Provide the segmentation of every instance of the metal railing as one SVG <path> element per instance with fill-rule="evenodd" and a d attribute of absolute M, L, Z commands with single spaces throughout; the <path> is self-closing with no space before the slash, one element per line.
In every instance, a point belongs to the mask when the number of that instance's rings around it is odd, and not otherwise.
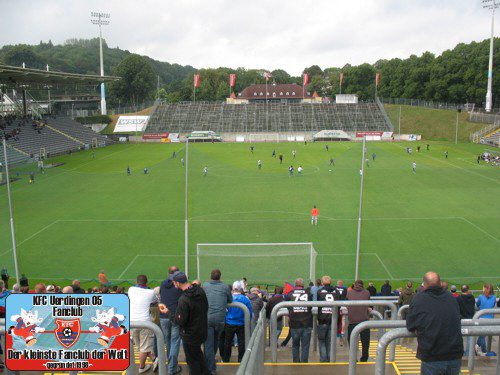
<path fill-rule="evenodd" d="M 245 353 L 241 361 L 241 363 L 236 374 L 239 375 L 243 375 L 264 374 L 264 360 L 266 340 L 266 309 L 262 308 L 260 312 L 258 321 L 247 346 L 246 345 Z"/>
<path fill-rule="evenodd" d="M 251 335 L 250 318 L 250 313 L 247 307 L 247 306 L 242 303 L 238 302 L 232 302 L 228 304 L 227 303 L 227 307 L 239 308 L 243 311 L 244 315 L 244 321 L 245 343 L 245 348 L 247 348 L 248 347 Z"/>
<path fill-rule="evenodd" d="M 416 337 L 417 335 L 409 331 L 405 328 L 396 328 L 385 334 L 379 341 L 376 352 L 376 358 L 375 375 L 385 375 L 386 361 L 386 349 L 389 344 L 398 338 L 411 337 Z M 462 330 L 462 335 L 465 336 L 482 335 L 487 336 L 500 335 L 500 327 L 486 326 L 472 326 Z M 499 375 L 500 371 L 499 365 L 500 363 L 497 359 L 496 373 Z"/>
<path fill-rule="evenodd" d="M 392 319 L 395 319 L 397 314 L 397 310 L 395 302 L 385 301 L 361 300 L 363 301 L 321 301 L 299 302 L 291 301 L 285 302 L 281 302 L 274 306 L 270 316 L 270 338 L 271 362 L 277 362 L 277 316 L 280 309 L 284 307 L 331 307 L 354 306 L 385 306 L 390 308 L 392 313 Z M 330 362 L 336 362 L 337 341 L 337 337 L 336 333 L 337 329 L 338 309 L 333 307 L 331 330 Z"/>
<path fill-rule="evenodd" d="M 477 338 L 478 337 L 473 336 L 469 338 L 468 337 L 469 342 L 468 365 L 469 370 L 472 374 L 475 364 L 475 345 Z M 486 314 L 493 314 L 497 315 L 500 314 L 500 308 L 494 308 L 490 309 L 484 309 L 476 312 L 473 317 L 473 320 L 478 319 L 482 316 Z M 500 350 L 500 341 L 499 343 L 499 352 Z M 487 319 L 490 320 L 492 319 Z"/>

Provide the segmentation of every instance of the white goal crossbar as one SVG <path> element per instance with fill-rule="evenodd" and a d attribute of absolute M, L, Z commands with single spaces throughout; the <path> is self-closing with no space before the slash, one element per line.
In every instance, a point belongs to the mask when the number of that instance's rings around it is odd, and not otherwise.
<path fill-rule="evenodd" d="M 276 285 L 281 285 L 286 281 L 292 281 L 299 277 L 315 281 L 316 258 L 317 254 L 311 241 L 303 243 L 197 243 L 197 279 L 206 281 L 210 279 L 210 274 L 213 269 L 220 269 L 224 282 L 232 282 L 245 277 L 253 284 L 258 283 Z"/>

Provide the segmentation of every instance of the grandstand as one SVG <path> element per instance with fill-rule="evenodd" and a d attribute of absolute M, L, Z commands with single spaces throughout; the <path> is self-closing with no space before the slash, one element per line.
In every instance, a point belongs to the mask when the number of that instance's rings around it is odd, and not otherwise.
<path fill-rule="evenodd" d="M 9 155 L 12 153 L 15 158 L 8 161 L 13 164 L 25 161 L 21 155 L 28 156 L 36 156 L 42 153 L 49 155 L 56 155 L 66 153 L 72 150 L 76 150 L 90 146 L 105 145 L 108 140 L 103 136 L 66 117 L 60 117 L 58 118 L 47 118 L 44 127 L 33 127 L 32 122 L 25 120 L 17 119 L 5 125 L 3 132 L 7 134 L 19 129 L 17 136 L 8 138 L 7 143 L 10 150 Z M 3 162 L 3 154 L 0 158 Z"/>
<path fill-rule="evenodd" d="M 157 105 L 149 120 L 145 133 L 169 132 L 176 133 L 187 133 L 193 131 L 205 131 L 210 130 L 218 133 L 265 132 L 314 132 L 326 129 L 334 129 L 352 132 L 361 131 L 392 131 L 393 127 L 380 103 L 339 104 L 335 103 L 258 103 L 240 104 L 212 103 L 204 102 L 198 103 L 185 102 L 181 103 L 161 103 Z"/>

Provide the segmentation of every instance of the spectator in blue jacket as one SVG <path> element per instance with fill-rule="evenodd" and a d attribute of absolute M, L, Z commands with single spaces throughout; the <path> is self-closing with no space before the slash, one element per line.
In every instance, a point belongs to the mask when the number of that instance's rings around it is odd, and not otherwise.
<path fill-rule="evenodd" d="M 229 362 L 231 356 L 232 344 L 234 336 L 236 333 L 238 344 L 238 362 L 241 362 L 245 351 L 245 329 L 244 312 L 239 308 L 228 308 L 225 321 L 225 330 L 224 351 L 222 355 L 223 362 Z M 233 302 L 238 302 L 242 303 L 247 307 L 250 314 L 250 321 L 252 318 L 252 306 L 250 300 L 243 294 L 244 292 L 239 281 L 235 281 L 233 284 L 232 294 Z"/>
<path fill-rule="evenodd" d="M 476 302 L 477 307 L 481 310 L 487 309 L 494 308 L 496 304 L 496 298 L 493 291 L 493 286 L 490 282 L 483 285 L 483 293 L 478 298 Z M 477 341 L 476 348 L 476 354 L 483 356 L 494 356 L 497 355 L 493 352 L 487 352 L 485 336 L 479 336 Z M 495 316 L 492 314 L 485 314 L 480 317 L 492 319 Z"/>

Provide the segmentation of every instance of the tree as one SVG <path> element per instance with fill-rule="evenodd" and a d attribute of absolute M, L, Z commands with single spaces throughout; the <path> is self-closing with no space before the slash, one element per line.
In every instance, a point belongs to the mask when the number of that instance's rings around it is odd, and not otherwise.
<path fill-rule="evenodd" d="M 13 47 L 9 50 L 4 58 L 5 63 L 8 65 L 17 66 L 21 66 L 25 64 L 26 68 L 39 69 L 45 69 L 46 63 L 34 52 L 34 48 L 32 46 L 24 45 L 18 45 Z"/>
<path fill-rule="evenodd" d="M 124 103 L 135 106 L 141 101 L 151 99 L 154 97 L 156 84 L 154 71 L 144 58 L 138 55 L 132 54 L 123 60 L 116 68 L 113 73 L 115 75 L 121 77 L 121 79 L 111 84 L 110 89 L 111 93 Z"/>

